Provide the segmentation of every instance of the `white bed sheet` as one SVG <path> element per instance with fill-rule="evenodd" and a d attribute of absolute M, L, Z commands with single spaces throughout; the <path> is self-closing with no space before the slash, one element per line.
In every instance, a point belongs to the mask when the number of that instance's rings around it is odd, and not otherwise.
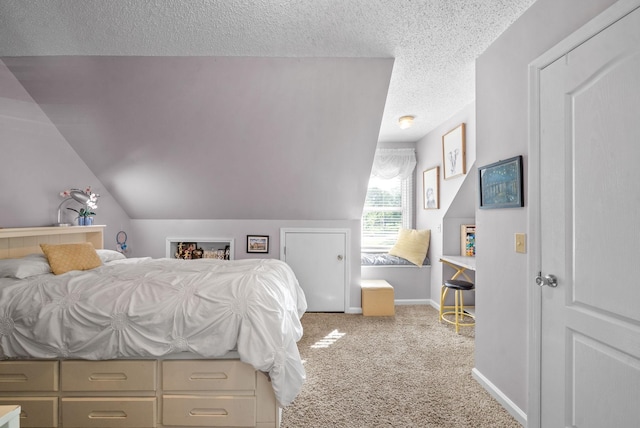
<path fill-rule="evenodd" d="M 273 259 L 222 261 L 210 259 L 188 260 L 138 258 L 111 262 L 90 271 L 73 271 L 62 275 L 44 274 L 21 280 L 13 279 L 0 279 L 0 358 L 74 358 L 94 360 L 121 358 L 155 358 L 186 351 L 208 358 L 220 357 L 236 349 L 241 360 L 261 371 L 269 373 L 277 400 L 283 406 L 290 404 L 299 392 L 305 379 L 305 373 L 297 347 L 303 331 L 300 319 L 306 308 L 306 299 L 290 267 L 283 262 Z"/>

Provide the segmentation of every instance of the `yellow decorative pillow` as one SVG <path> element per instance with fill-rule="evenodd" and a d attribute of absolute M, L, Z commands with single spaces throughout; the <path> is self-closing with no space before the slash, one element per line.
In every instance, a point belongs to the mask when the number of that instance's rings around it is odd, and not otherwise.
<path fill-rule="evenodd" d="M 422 266 L 428 251 L 430 239 L 430 230 L 401 229 L 396 243 L 389 252 L 388 254 L 403 258 L 418 266 Z"/>
<path fill-rule="evenodd" d="M 59 244 L 58 245 L 46 244 L 39 244 L 47 258 L 53 274 L 59 275 L 74 270 L 87 270 L 102 266 L 101 260 L 94 248 L 92 243 L 85 243 Z"/>

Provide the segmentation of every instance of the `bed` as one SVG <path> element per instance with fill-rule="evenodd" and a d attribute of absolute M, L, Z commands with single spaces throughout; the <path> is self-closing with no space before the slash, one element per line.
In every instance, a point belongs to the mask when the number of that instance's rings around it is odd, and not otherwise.
<path fill-rule="evenodd" d="M 273 259 L 226 261 L 207 259 L 194 261 L 144 258 L 125 259 L 103 248 L 103 226 L 60 227 L 0 229 L 0 262 L 10 265 L 18 258 L 31 266 L 13 276 L 0 279 L 0 404 L 21 404 L 21 427 L 138 427 L 217 426 L 278 427 L 280 422 L 280 408 L 291 403 L 302 387 L 306 375 L 296 345 L 302 334 L 300 319 L 306 308 L 304 296 L 290 268 L 281 261 Z M 59 261 L 66 262 L 71 258 L 63 250 L 86 247 L 88 241 L 100 260 L 84 270 L 72 270 L 55 275 L 44 271 L 43 259 L 56 272 Z"/>

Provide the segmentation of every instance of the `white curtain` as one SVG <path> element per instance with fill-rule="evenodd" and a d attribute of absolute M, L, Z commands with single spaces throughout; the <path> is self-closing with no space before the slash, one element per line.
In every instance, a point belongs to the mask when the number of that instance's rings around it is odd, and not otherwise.
<path fill-rule="evenodd" d="M 411 148 L 403 148 L 401 149 L 378 149 L 375 153 L 373 166 L 371 175 L 385 179 L 391 179 L 399 176 L 403 179 L 409 178 L 413 172 L 417 163 L 415 153 L 415 149 Z"/>
<path fill-rule="evenodd" d="M 371 175 L 384 179 L 392 179 L 398 177 L 402 178 L 402 224 L 403 228 L 409 229 L 413 228 L 414 206 L 414 177 L 413 173 L 417 163 L 415 149 L 411 148 L 403 148 L 401 149 L 377 149 L 375 153 L 373 166 Z"/>

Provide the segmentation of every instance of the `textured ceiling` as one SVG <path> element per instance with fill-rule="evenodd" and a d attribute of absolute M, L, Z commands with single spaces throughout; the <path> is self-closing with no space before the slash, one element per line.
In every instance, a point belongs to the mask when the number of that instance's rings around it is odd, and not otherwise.
<path fill-rule="evenodd" d="M 1 0 L 0 5 L 0 56 L 82 55 L 129 56 L 239 56 L 262 57 L 370 57 L 396 58 L 384 109 L 378 140 L 384 142 L 416 141 L 474 99 L 474 60 L 485 48 L 536 0 L 279 0 L 235 0 L 231 1 L 193 0 L 142 1 L 138 0 Z M 397 126 L 398 117 L 407 114 L 417 116 L 415 127 L 402 131 Z"/>

